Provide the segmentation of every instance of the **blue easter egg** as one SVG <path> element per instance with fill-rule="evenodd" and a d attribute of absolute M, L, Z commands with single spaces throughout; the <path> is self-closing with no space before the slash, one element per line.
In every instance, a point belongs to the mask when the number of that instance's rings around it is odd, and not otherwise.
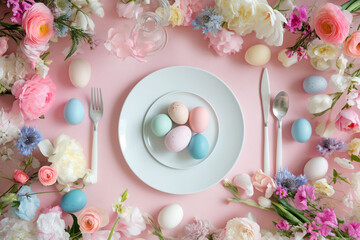
<path fill-rule="evenodd" d="M 71 212 L 71 213 L 80 211 L 81 210 L 84 208 L 87 202 L 87 198 L 86 194 L 82 191 L 78 189 L 76 189 L 70 191 L 63 196 L 60 203 L 61 208 L 66 212 Z"/>
<path fill-rule="evenodd" d="M 188 146 L 188 151 L 191 157 L 195 159 L 202 159 L 206 157 L 208 155 L 209 151 L 209 145 L 207 140 L 205 136 L 201 134 L 197 134 L 193 136 L 192 137 Z"/>
<path fill-rule="evenodd" d="M 80 100 L 79 100 L 75 98 L 71 98 L 67 103 L 64 109 L 64 115 L 65 119 L 69 124 L 76 125 L 82 122 L 82 121 L 84 117 L 84 109 L 83 105 Z"/>
<path fill-rule="evenodd" d="M 309 140 L 311 136 L 312 132 L 312 128 L 311 125 L 308 120 L 304 119 L 305 118 L 300 118 L 293 122 L 291 129 L 291 134 L 294 140 L 298 142 L 303 143 Z"/>
<path fill-rule="evenodd" d="M 327 82 L 325 78 L 321 76 L 317 76 L 313 75 L 315 76 L 310 76 L 306 78 L 303 82 L 303 87 L 306 92 L 310 94 L 318 94 L 324 91 L 327 87 Z"/>

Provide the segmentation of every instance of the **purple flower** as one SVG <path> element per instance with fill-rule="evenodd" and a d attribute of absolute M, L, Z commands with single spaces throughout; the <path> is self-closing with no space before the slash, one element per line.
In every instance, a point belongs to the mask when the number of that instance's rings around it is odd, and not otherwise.
<path fill-rule="evenodd" d="M 320 141 L 320 142 L 316 147 L 319 152 L 324 156 L 326 157 L 333 153 L 335 151 L 343 152 L 346 151 L 346 146 L 345 142 L 341 141 L 341 140 L 339 141 L 338 142 L 336 138 L 322 138 Z"/>
<path fill-rule="evenodd" d="M 277 185 L 283 187 L 287 192 L 291 191 L 295 191 L 299 188 L 298 187 L 307 183 L 307 179 L 304 175 L 296 176 L 289 171 L 288 172 L 288 168 L 286 168 L 284 169 L 279 171 L 275 177 L 275 178 Z"/>
<path fill-rule="evenodd" d="M 332 230 L 331 227 L 334 228 L 336 228 L 338 223 L 336 216 L 333 209 L 331 208 L 329 209 L 324 209 L 323 212 L 321 212 L 317 213 L 315 219 L 316 223 L 320 225 L 320 232 L 319 230 L 320 235 L 325 237 L 329 235 L 332 236 L 336 236 L 330 231 Z"/>
<path fill-rule="evenodd" d="M 12 22 L 20 24 L 22 21 L 23 16 L 24 12 L 30 8 L 36 2 L 33 0 L 7 0 L 7 7 L 12 9 L 13 17 L 12 15 L 11 20 Z"/>
<path fill-rule="evenodd" d="M 291 226 L 286 220 L 281 220 L 276 226 L 277 229 L 281 229 L 287 231 L 291 228 L 292 224 Z"/>
<path fill-rule="evenodd" d="M 197 218 L 195 218 L 195 222 L 191 224 L 187 224 L 185 227 L 185 233 L 181 240 L 183 240 L 204 239 L 202 240 L 208 239 L 209 235 L 212 235 L 213 239 L 217 239 L 217 236 L 218 232 L 214 227 L 209 221 L 205 221 Z"/>
<path fill-rule="evenodd" d="M 288 196 L 288 195 L 287 191 L 283 188 L 284 187 L 278 186 L 276 190 L 276 194 L 279 195 L 280 200 L 281 199 L 284 197 Z"/>
<path fill-rule="evenodd" d="M 311 202 L 315 200 L 315 189 L 313 186 L 301 185 L 298 189 L 296 194 L 294 198 L 294 201 L 298 210 L 303 210 L 307 209 L 307 205 L 308 197 Z"/>
<path fill-rule="evenodd" d="M 285 26 L 286 29 L 293 33 L 297 30 L 301 30 L 302 28 L 302 23 L 307 21 L 307 7 L 308 6 L 304 5 L 300 7 L 301 8 L 295 7 L 293 11 L 290 15 L 288 22 Z"/>
<path fill-rule="evenodd" d="M 347 223 L 344 223 L 341 227 L 341 228 L 344 232 L 348 231 L 346 232 L 352 237 L 356 239 L 360 239 L 360 223 L 356 222 L 351 222 Z"/>

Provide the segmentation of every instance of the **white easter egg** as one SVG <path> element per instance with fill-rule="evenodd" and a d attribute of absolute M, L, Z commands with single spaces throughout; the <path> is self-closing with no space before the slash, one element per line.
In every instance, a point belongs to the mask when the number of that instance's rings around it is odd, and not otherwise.
<path fill-rule="evenodd" d="M 86 86 L 89 83 L 91 75 L 91 68 L 90 64 L 87 60 L 79 58 L 78 59 L 74 59 L 70 64 L 69 69 L 69 77 L 72 83 L 75 87 L 82 88 Z"/>
<path fill-rule="evenodd" d="M 328 170 L 328 162 L 325 158 L 321 157 L 317 157 L 310 159 L 306 164 L 304 168 L 304 173 L 306 177 L 310 180 L 316 180 L 325 177 L 326 174 Z"/>
<path fill-rule="evenodd" d="M 247 49 L 246 53 L 245 54 L 245 59 L 248 64 L 255 66 L 260 66 L 265 64 L 268 63 L 271 57 L 271 52 L 269 47 L 263 44 L 257 44 Z"/>
<path fill-rule="evenodd" d="M 160 226 L 161 227 L 165 229 L 172 229 L 176 227 L 181 221 L 183 217 L 183 210 L 181 206 L 177 204 L 170 204 L 162 209 L 159 214 L 158 217 L 158 222 Z"/>

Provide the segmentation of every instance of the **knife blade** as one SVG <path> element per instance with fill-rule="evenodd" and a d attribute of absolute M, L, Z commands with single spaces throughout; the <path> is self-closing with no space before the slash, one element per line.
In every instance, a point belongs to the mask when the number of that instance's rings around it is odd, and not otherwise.
<path fill-rule="evenodd" d="M 267 68 L 264 68 L 262 76 L 261 85 L 261 97 L 263 114 L 264 122 L 264 173 L 270 175 L 270 171 L 269 152 L 268 131 L 268 122 L 270 107 L 270 90 L 269 77 L 268 73 Z"/>

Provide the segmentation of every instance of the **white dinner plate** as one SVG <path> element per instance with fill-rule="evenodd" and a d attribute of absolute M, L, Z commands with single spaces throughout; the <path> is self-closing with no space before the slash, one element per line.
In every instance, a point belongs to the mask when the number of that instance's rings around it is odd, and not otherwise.
<path fill-rule="evenodd" d="M 121 150 L 127 163 L 132 171 L 145 183 L 151 187 L 163 192 L 175 194 L 189 194 L 199 192 L 208 188 L 221 181 L 237 162 L 244 140 L 244 121 L 240 106 L 236 98 L 230 88 L 220 79 L 214 75 L 202 69 L 186 66 L 176 66 L 159 70 L 150 74 L 141 80 L 131 91 L 125 101 L 120 115 L 118 133 Z M 163 96 L 175 91 L 192 93 L 206 100 L 213 109 L 216 114 L 218 125 L 218 133 L 216 145 L 212 151 L 206 159 L 200 163 L 186 169 L 178 169 L 164 165 L 153 157 L 149 151 L 144 141 L 143 134 L 143 127 L 146 115 L 149 110 L 154 103 Z"/>

